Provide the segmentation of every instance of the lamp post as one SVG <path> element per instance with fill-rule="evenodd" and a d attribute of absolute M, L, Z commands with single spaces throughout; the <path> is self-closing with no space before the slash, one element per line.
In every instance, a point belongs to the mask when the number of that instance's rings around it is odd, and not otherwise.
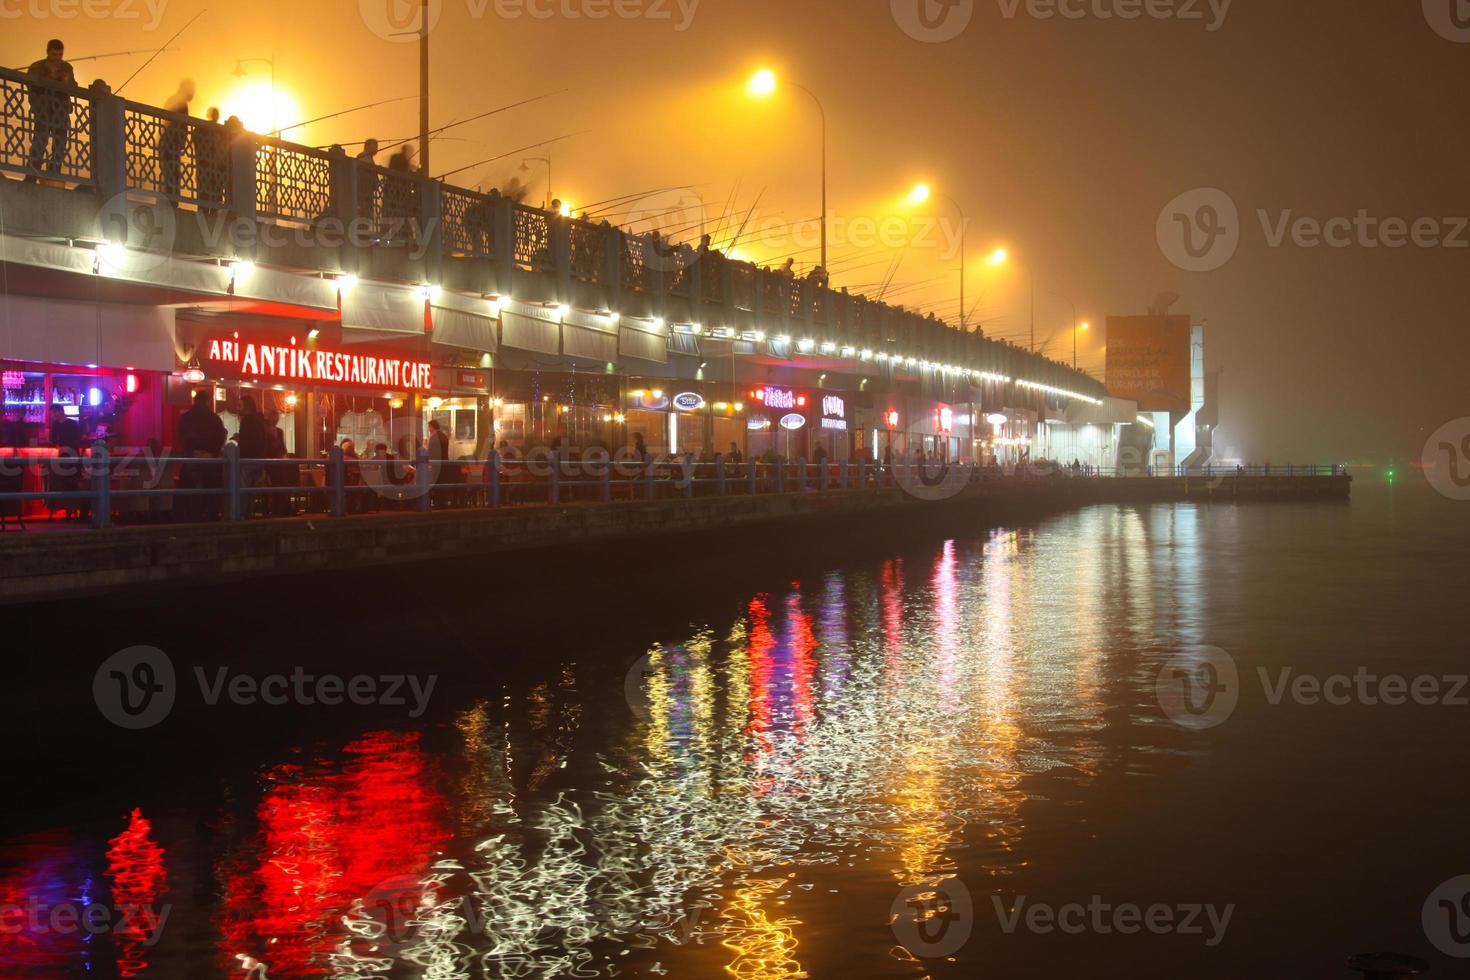
<path fill-rule="evenodd" d="M 817 106 L 821 123 L 821 264 L 824 271 L 829 273 L 827 242 L 827 123 L 824 106 L 814 92 L 800 84 L 787 82 L 793 87 L 807 94 Z M 755 74 L 747 84 L 747 93 L 756 98 L 766 98 L 775 93 L 778 83 L 775 74 L 768 69 L 762 69 Z"/>
<path fill-rule="evenodd" d="M 541 162 L 546 165 L 547 177 L 547 184 L 545 202 L 542 209 L 549 208 L 551 200 L 553 200 L 552 189 L 552 161 L 549 155 L 546 157 L 531 157 L 523 159 L 520 169 L 523 172 L 529 172 L 528 162 Z"/>
<path fill-rule="evenodd" d="M 967 332 L 966 281 L 966 258 L 967 218 L 962 208 L 954 198 L 948 195 L 942 195 L 959 214 L 961 226 L 959 267 L 960 328 L 962 333 Z M 908 195 L 909 203 L 917 205 L 926 202 L 932 194 L 929 185 L 920 183 Z"/>
<path fill-rule="evenodd" d="M 1077 335 L 1079 330 L 1077 307 L 1073 300 L 1057 292 L 1053 291 L 1049 294 L 1060 299 L 1069 304 L 1073 313 L 1072 327 L 1073 357 L 1073 369 L 1076 370 L 1077 366 Z M 1086 325 L 1083 325 L 1083 329 L 1086 329 Z"/>

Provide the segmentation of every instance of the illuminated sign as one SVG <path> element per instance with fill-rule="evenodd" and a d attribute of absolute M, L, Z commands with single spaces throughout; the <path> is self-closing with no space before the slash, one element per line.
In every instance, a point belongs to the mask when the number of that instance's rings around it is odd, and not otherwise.
<path fill-rule="evenodd" d="M 648 411 L 661 411 L 667 408 L 670 402 L 668 397 L 662 389 L 647 390 L 643 389 L 638 389 L 630 392 L 630 398 L 634 407 Z"/>
<path fill-rule="evenodd" d="M 845 416 L 845 401 L 839 396 L 827 395 L 822 397 L 822 412 L 821 427 L 825 429 L 838 430 L 846 430 L 848 426 Z"/>
<path fill-rule="evenodd" d="M 794 413 L 784 416 L 780 421 L 781 428 L 791 431 L 799 430 L 805 426 L 806 422 L 805 417 L 799 414 Z"/>
<path fill-rule="evenodd" d="M 295 381 L 313 381 L 378 388 L 428 391 L 432 384 L 432 366 L 427 362 L 392 356 L 336 352 L 319 348 L 305 349 L 292 345 L 265 344 L 233 339 L 215 339 L 210 342 L 207 357 L 209 362 L 228 366 L 248 377 Z"/>
<path fill-rule="evenodd" d="M 953 425 L 953 412 L 951 408 L 947 407 L 942 407 L 936 411 L 936 424 L 939 431 L 945 433 L 952 431 Z"/>
<path fill-rule="evenodd" d="M 771 425 L 770 419 L 762 415 L 752 415 L 747 422 L 747 427 L 749 431 L 764 431 L 770 429 Z"/>
<path fill-rule="evenodd" d="M 885 416 L 885 421 L 889 429 L 896 429 L 899 424 L 899 413 L 895 410 L 889 410 Z"/>
<path fill-rule="evenodd" d="M 701 395 L 694 392 L 683 392 L 674 396 L 672 403 L 676 409 L 686 412 L 693 412 L 701 410 L 706 406 L 706 399 Z"/>
<path fill-rule="evenodd" d="M 778 409 L 792 409 L 805 402 L 805 398 L 798 399 L 793 390 L 767 386 L 755 390 L 752 394 L 754 399 L 769 408 Z"/>

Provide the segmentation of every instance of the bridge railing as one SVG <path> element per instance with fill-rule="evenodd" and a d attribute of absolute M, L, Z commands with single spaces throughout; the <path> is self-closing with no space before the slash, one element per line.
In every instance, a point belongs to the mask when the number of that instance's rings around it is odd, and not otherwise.
<path fill-rule="evenodd" d="M 124 104 L 124 134 L 127 184 L 130 190 L 141 190 L 177 204 L 216 209 L 227 207 L 231 187 L 230 135 L 223 126 L 187 116 L 129 102 Z"/>
<path fill-rule="evenodd" d="M 31 78 L 25 73 L 0 68 L 0 170 L 30 178 L 62 179 L 88 187 L 95 183 L 93 152 L 93 95 L 87 90 Z"/>
<path fill-rule="evenodd" d="M 799 278 L 659 239 L 546 212 L 511 200 L 352 160 L 341 150 L 324 151 L 259 134 L 237 133 L 207 122 L 120 99 L 99 83 L 85 90 L 36 81 L 19 72 L 0 69 L 0 170 L 19 176 L 45 176 L 96 189 L 104 200 L 131 193 L 165 199 L 183 208 L 225 208 L 241 219 L 311 226 L 327 218 L 368 221 L 383 229 L 417 219 L 411 234 L 375 238 L 377 245 L 414 241 L 426 254 L 494 260 L 502 290 L 511 290 L 516 271 L 555 275 L 559 283 L 576 282 L 643 295 L 653 315 L 699 323 L 757 323 L 765 333 L 805 335 L 837 347 L 871 350 L 874 361 L 856 370 L 884 378 L 948 365 L 971 372 L 987 370 L 1093 396 L 1103 394 L 1099 383 L 1052 360 L 973 334 L 965 334 L 913 312 L 835 293 L 815 277 Z M 943 381 L 950 401 L 963 401 L 974 379 L 956 372 Z M 1029 404 L 1059 397 L 1033 389 L 1005 394 L 1009 404 Z M 904 360 L 877 360 L 876 355 L 902 352 Z"/>

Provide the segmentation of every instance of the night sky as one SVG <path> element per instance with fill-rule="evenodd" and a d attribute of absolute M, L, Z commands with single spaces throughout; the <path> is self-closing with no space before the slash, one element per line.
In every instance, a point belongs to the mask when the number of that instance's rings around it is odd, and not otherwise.
<path fill-rule="evenodd" d="M 1188 16 L 1117 18 L 1130 0 L 1074 0 L 1067 18 L 1052 4 L 983 0 L 948 8 L 930 0 L 931 22 L 962 31 L 941 44 L 910 37 L 918 0 L 795 3 L 772 0 L 623 0 L 645 16 L 589 19 L 597 1 L 576 3 L 577 19 L 546 0 L 535 18 L 522 3 L 445 0 L 432 40 L 433 125 L 443 125 L 514 101 L 566 89 L 552 98 L 453 130 L 433 145 L 430 171 L 436 174 L 538 141 L 586 130 L 551 147 L 555 195 L 580 206 L 654 188 L 676 188 L 630 206 L 657 213 L 704 196 L 712 230 L 726 233 L 760 200 L 749 229 L 814 220 L 819 208 L 818 116 L 812 101 L 785 81 L 809 87 L 825 104 L 830 129 L 833 283 L 874 295 L 892 273 L 889 299 L 958 320 L 958 264 L 939 231 L 923 234 L 926 214 L 955 222 L 951 197 L 969 215 L 969 305 L 989 334 L 1029 342 L 1028 273 L 1037 283 L 1036 339 L 1053 356 L 1070 361 L 1072 309 L 1098 326 L 1081 338 L 1080 366 L 1101 374 L 1106 315 L 1144 313 L 1161 292 L 1180 296 L 1173 309 L 1207 321 L 1208 368 L 1223 371 L 1218 454 L 1279 463 L 1416 459 L 1428 433 L 1464 411 L 1470 204 L 1463 175 L 1469 144 L 1460 101 L 1470 74 L 1470 30 L 1456 31 L 1441 0 L 1235 0 L 1155 0 L 1151 8 Z M 379 38 L 384 0 L 248 3 L 118 0 L 109 19 L 34 17 L 59 5 L 29 0 L 4 4 L 3 58 L 16 67 L 43 56 L 47 37 L 64 37 L 70 58 L 159 45 L 203 8 L 209 11 L 125 90 L 126 97 L 160 104 L 186 74 L 200 83 L 194 115 L 214 104 L 241 111 L 240 88 L 269 77 L 258 63 L 244 79 L 232 75 L 236 59 L 276 56 L 279 86 L 305 118 L 417 92 L 417 45 Z M 1226 264 L 1200 273 L 1179 268 L 1160 245 L 1158 227 L 1165 204 L 1200 187 L 1223 190 L 1238 211 L 1238 249 Z M 412 99 L 290 133 L 312 144 L 415 135 L 418 104 Z M 1356 218 L 1361 210 L 1371 222 L 1418 222 L 1420 244 L 1387 247 L 1394 228 L 1346 231 L 1339 248 L 1291 233 L 1272 245 L 1282 220 Z M 740 254 L 761 261 L 815 263 L 814 239 L 774 230 L 741 241 Z M 544 164 L 518 165 L 537 150 L 456 176 L 452 182 L 490 187 L 517 175 L 531 181 L 536 204 L 544 192 Z M 121 84 L 145 56 L 78 63 L 78 78 Z M 862 240 L 859 228 L 897 216 L 909 230 L 897 244 Z M 764 66 L 783 82 L 770 100 L 749 99 L 744 82 Z M 908 208 L 903 197 L 921 180 L 935 192 L 926 205 Z M 1004 246 L 1013 260 L 999 269 L 985 259 Z M 733 201 L 735 222 L 718 218 Z"/>

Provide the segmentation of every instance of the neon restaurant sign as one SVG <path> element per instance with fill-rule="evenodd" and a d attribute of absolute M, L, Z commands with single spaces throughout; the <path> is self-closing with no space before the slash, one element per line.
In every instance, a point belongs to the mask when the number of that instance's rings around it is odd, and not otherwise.
<path fill-rule="evenodd" d="M 305 349 L 292 345 L 263 344 L 235 339 L 215 339 L 210 341 L 206 358 L 209 363 L 226 366 L 248 377 L 298 382 L 313 381 L 380 388 L 429 391 L 432 383 L 432 366 L 428 362 L 389 356 L 339 352 L 319 348 Z"/>

